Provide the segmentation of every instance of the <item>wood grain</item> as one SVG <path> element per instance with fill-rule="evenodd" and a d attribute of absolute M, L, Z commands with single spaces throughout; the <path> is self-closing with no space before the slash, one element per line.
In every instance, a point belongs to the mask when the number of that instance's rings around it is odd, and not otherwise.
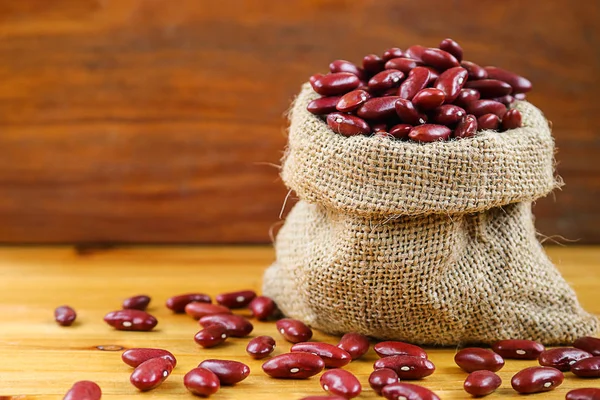
<path fill-rule="evenodd" d="M 145 347 L 160 347 L 172 351 L 178 359 L 178 367 L 162 386 L 145 394 L 146 398 L 172 398 L 176 395 L 192 399 L 182 383 L 183 375 L 203 360 L 209 358 L 236 359 L 248 364 L 252 371 L 250 377 L 234 387 L 223 387 L 212 399 L 296 399 L 313 394 L 323 394 L 316 377 L 302 381 L 270 379 L 261 370 L 262 361 L 253 360 L 245 353 L 246 339 L 230 339 L 221 346 L 204 350 L 194 343 L 193 336 L 200 327 L 186 315 L 174 315 L 164 307 L 165 300 L 172 295 L 192 291 L 202 291 L 212 296 L 223 292 L 249 288 L 260 291 L 262 273 L 274 258 L 272 249 L 265 247 L 193 247 L 120 248 L 83 254 L 67 247 L 33 248 L 0 248 L 0 314 L 2 318 L 0 333 L 0 353 L 3 361 L 0 365 L 0 399 L 60 399 L 74 381 L 86 379 L 95 381 L 103 388 L 103 399 L 131 399 L 138 392 L 128 381 L 131 369 L 120 360 L 120 348 Z M 590 312 L 600 315 L 597 293 L 600 282 L 600 248 L 596 247 L 548 248 L 550 256 L 576 291 L 583 306 Z M 102 321 L 103 314 L 119 307 L 124 298 L 144 292 L 152 297 L 149 311 L 158 318 L 159 323 L 153 332 L 126 332 L 113 330 Z M 436 391 L 442 399 L 464 399 L 468 397 L 462 389 L 462 383 L 466 376 L 453 362 L 454 348 L 426 349 L 437 368 L 435 374 L 418 383 Z M 360 399 L 379 399 L 368 386 L 367 381 L 377 355 L 371 350 L 364 358 L 353 362 L 344 368 L 356 374 L 364 387 Z M 536 364 L 531 361 L 509 360 L 499 374 L 505 383 L 491 398 L 522 398 L 510 388 L 510 379 L 519 369 Z M 573 388 L 598 386 L 598 380 L 583 380 L 567 372 L 565 382 L 559 389 L 540 397 L 546 399 L 563 399 L 566 392 Z M 72 327 L 60 327 L 53 320 L 53 309 L 60 304 L 69 304 L 78 311 L 78 319 Z M 291 345 L 280 338 L 272 322 L 263 323 L 252 320 L 255 326 L 252 336 L 266 334 L 276 338 L 278 346 L 274 354 L 286 353 Z M 315 332 L 314 340 L 335 343 L 338 338 Z M 115 351 L 101 351 L 97 346 L 112 347 Z"/>
<path fill-rule="evenodd" d="M 500 65 L 529 77 L 535 84 L 530 98 L 553 122 L 558 149 L 558 171 L 568 185 L 536 204 L 537 226 L 544 235 L 589 243 L 600 242 L 600 166 L 595 160 L 600 150 L 600 107 L 595 95 L 600 89 L 597 73 L 600 67 L 600 2 L 579 2 L 575 8 L 570 0 L 491 1 L 487 0 L 401 2 L 390 0 L 369 1 L 311 0 L 285 2 L 245 1 L 152 0 L 24 0 L 0 2 L 0 221 L 0 243 L 139 242 L 251 243 L 268 242 L 270 228 L 277 224 L 286 193 L 275 169 L 285 146 L 285 111 L 301 84 L 315 71 L 324 71 L 335 57 L 358 61 L 366 54 L 417 43 L 433 46 L 449 35 L 464 45 L 466 57 L 479 63 Z"/>

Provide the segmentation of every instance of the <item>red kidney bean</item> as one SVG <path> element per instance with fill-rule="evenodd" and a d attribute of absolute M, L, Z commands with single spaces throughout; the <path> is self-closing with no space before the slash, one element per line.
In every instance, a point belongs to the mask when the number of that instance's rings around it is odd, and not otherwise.
<path fill-rule="evenodd" d="M 277 307 L 274 301 L 270 298 L 266 296 L 258 296 L 249 303 L 248 307 L 252 313 L 254 317 L 261 321 L 265 321 L 274 316 L 277 311 Z"/>
<path fill-rule="evenodd" d="M 478 370 L 469 374 L 464 383 L 463 387 L 466 392 L 474 396 L 485 396 L 490 394 L 500 387 L 502 381 L 500 377 L 492 371 L 482 370 Z"/>
<path fill-rule="evenodd" d="M 515 359 L 536 360 L 545 349 L 544 345 L 538 342 L 530 340 L 508 339 L 510 340 L 501 340 L 496 342 L 491 346 L 494 352 L 495 352 L 505 359 Z"/>
<path fill-rule="evenodd" d="M 415 106 L 420 110 L 431 110 L 436 108 L 444 103 L 445 99 L 445 95 L 443 91 L 439 89 L 433 88 L 427 88 L 420 91 L 413 97 L 412 101 Z"/>
<path fill-rule="evenodd" d="M 126 299 L 123 301 L 122 306 L 123 309 L 135 309 L 145 311 L 151 300 L 150 296 L 144 295 L 138 295 Z"/>
<path fill-rule="evenodd" d="M 459 93 L 453 103 L 461 107 L 465 108 L 466 105 L 471 102 L 480 99 L 480 96 L 479 92 L 473 89 L 460 89 Z"/>
<path fill-rule="evenodd" d="M 346 72 L 338 72 L 325 75 L 317 76 L 312 80 L 311 84 L 315 92 L 325 96 L 340 95 L 355 89 L 360 85 L 360 79 L 354 74 Z"/>
<path fill-rule="evenodd" d="M 326 121 L 328 125 L 334 132 L 347 137 L 364 134 L 369 134 L 371 130 L 370 126 L 361 118 L 351 115 L 336 112 L 328 114 Z"/>
<path fill-rule="evenodd" d="M 132 348 L 123 352 L 121 356 L 123 362 L 130 366 L 135 368 L 144 362 L 150 359 L 155 358 L 163 358 L 171 362 L 174 368 L 177 363 L 175 356 L 170 352 L 166 350 L 162 349 L 152 348 Z"/>
<path fill-rule="evenodd" d="M 408 76 L 406 80 L 400 85 L 398 92 L 399 97 L 404 98 L 402 99 L 412 100 L 417 93 L 425 88 L 430 80 L 431 74 L 430 70 L 424 67 L 416 67 L 410 71 Z"/>
<path fill-rule="evenodd" d="M 289 379 L 304 379 L 315 375 L 322 371 L 324 367 L 324 362 L 319 356 L 308 353 L 287 353 L 276 356 L 265 362 L 262 366 L 263 371 L 270 376 L 274 378 Z"/>
<path fill-rule="evenodd" d="M 560 385 L 564 381 L 564 376 L 562 372 L 552 367 L 531 367 L 521 370 L 512 377 L 511 382 L 513 389 L 522 394 L 537 393 L 549 391 L 554 389 Z"/>
<path fill-rule="evenodd" d="M 400 71 L 404 74 L 408 74 L 415 68 L 424 64 L 421 62 L 410 58 L 400 57 L 398 58 L 394 58 L 386 62 L 385 68 L 389 70 L 391 69 Z"/>
<path fill-rule="evenodd" d="M 256 293 L 252 290 L 243 290 L 234 292 L 224 293 L 217 295 L 215 299 L 217 303 L 228 308 L 233 309 L 245 308 L 256 296 Z"/>
<path fill-rule="evenodd" d="M 374 75 L 375 74 L 382 71 L 384 69 L 385 61 L 378 56 L 379 55 L 371 54 L 363 57 L 363 69 L 370 74 Z"/>
<path fill-rule="evenodd" d="M 383 123 L 380 123 L 376 124 L 372 124 L 371 127 L 373 133 L 383 133 L 387 132 L 387 124 Z"/>
<path fill-rule="evenodd" d="M 486 370 L 496 372 L 500 370 L 504 365 L 504 359 L 499 355 L 490 350 L 481 348 L 472 347 L 470 348 L 465 348 L 456 353 L 454 359 L 455 363 L 466 372 L 472 372 L 480 370 Z"/>
<path fill-rule="evenodd" d="M 129 310 L 120 310 L 111 312 L 105 315 L 104 320 L 106 323 L 118 330 L 133 331 L 150 331 L 159 323 L 155 317 L 144 311 L 131 309 Z"/>
<path fill-rule="evenodd" d="M 439 70 L 444 71 L 451 68 L 456 67 L 460 65 L 457 59 L 451 54 L 445 51 L 435 48 L 427 48 L 422 52 L 421 57 L 422 62 Z"/>
<path fill-rule="evenodd" d="M 213 324 L 215 325 L 210 325 L 196 333 L 194 337 L 194 341 L 198 344 L 205 348 L 209 348 L 214 347 L 224 342 L 228 337 L 227 332 L 227 328 L 220 324 Z"/>
<path fill-rule="evenodd" d="M 339 368 L 348 364 L 352 359 L 350 355 L 342 349 L 334 345 L 321 342 L 302 342 L 294 344 L 291 348 L 289 352 L 305 352 L 315 354 L 322 358 L 325 364 L 325 367 L 334 368 Z"/>
<path fill-rule="evenodd" d="M 447 39 L 442 40 L 438 47 L 441 50 L 448 52 L 456 58 L 458 62 L 461 62 L 463 57 L 463 50 L 461 46 L 457 42 L 450 38 L 445 38 Z"/>
<path fill-rule="evenodd" d="M 400 139 L 408 139 L 408 136 L 413 127 L 412 125 L 408 124 L 401 123 L 393 126 L 389 129 L 389 133 L 394 137 Z"/>
<path fill-rule="evenodd" d="M 468 81 L 465 83 L 464 87 L 474 89 L 479 91 L 481 98 L 494 98 L 504 96 L 510 94 L 512 91 L 512 87 L 508 84 L 502 81 L 494 79 L 480 79 L 482 80 Z"/>
<path fill-rule="evenodd" d="M 402 122 L 413 125 L 418 125 L 423 124 L 427 122 L 427 116 L 424 114 L 418 112 L 411 101 L 404 99 L 398 98 L 395 103 L 395 111 L 402 121 Z"/>
<path fill-rule="evenodd" d="M 470 114 L 468 114 L 459 122 L 454 131 L 453 136 L 458 139 L 462 139 L 474 136 L 478 128 L 478 123 L 476 117 Z"/>
<path fill-rule="evenodd" d="M 312 337 L 313 333 L 311 329 L 306 325 L 302 322 L 298 320 L 288 318 L 284 318 L 276 321 L 276 327 L 280 334 L 288 341 L 292 343 L 298 343 L 307 341 Z"/>
<path fill-rule="evenodd" d="M 339 342 L 337 346 L 348 353 L 351 356 L 352 360 L 358 359 L 368 352 L 370 346 L 369 341 L 367 337 L 359 333 L 354 332 L 350 332 L 343 335 Z M 394 127 L 389 132 L 393 135 L 392 131 Z"/>
<path fill-rule="evenodd" d="M 464 109 L 455 105 L 445 104 L 433 110 L 430 116 L 432 121 L 438 124 L 449 126 L 452 126 L 458 123 L 466 114 Z"/>
<path fill-rule="evenodd" d="M 192 394 L 200 396 L 207 397 L 217 392 L 220 387 L 220 380 L 215 373 L 205 368 L 198 367 L 189 371 L 184 377 L 184 385 Z"/>
<path fill-rule="evenodd" d="M 335 60 L 329 64 L 329 68 L 332 73 L 342 72 L 346 72 L 354 74 L 362 80 L 366 79 L 366 75 L 364 71 L 353 63 L 349 61 L 343 60 Z"/>
<path fill-rule="evenodd" d="M 397 96 L 388 96 L 384 97 L 377 97 L 367 100 L 357 111 L 357 115 L 362 118 L 379 121 L 391 119 L 396 116 L 396 109 L 395 107 L 396 101 L 401 98 Z"/>
<path fill-rule="evenodd" d="M 73 385 L 63 398 L 63 400 L 100 400 L 102 393 L 101 389 L 95 382 L 89 381 L 78 381 Z"/>
<path fill-rule="evenodd" d="M 337 369 L 330 370 L 321 375 L 320 380 L 320 385 L 325 391 L 335 395 L 341 396 L 347 399 L 356 397 L 362 392 L 362 387 L 358 379 L 351 373 L 343 369 L 335 368 Z"/>
<path fill-rule="evenodd" d="M 405 57 L 411 58 L 420 61 L 422 60 L 422 56 L 423 52 L 427 49 L 423 46 L 419 45 L 413 45 L 408 48 L 405 53 Z"/>
<path fill-rule="evenodd" d="M 517 100 L 519 100 L 521 101 L 526 99 L 526 94 L 524 93 L 513 93 L 513 97 Z"/>
<path fill-rule="evenodd" d="M 385 357 L 397 355 L 405 355 L 424 358 L 428 357 L 424 349 L 418 346 L 403 342 L 397 341 L 385 341 L 379 343 L 374 346 L 374 350 L 379 357 Z"/>
<path fill-rule="evenodd" d="M 518 128 L 522 126 L 522 116 L 520 112 L 516 109 L 511 109 L 506 112 L 502 119 L 502 129 L 507 130 Z"/>
<path fill-rule="evenodd" d="M 364 90 L 358 89 L 347 93 L 341 97 L 336 106 L 337 110 L 344 112 L 350 112 L 356 109 L 366 102 L 367 100 L 371 98 L 370 94 Z"/>
<path fill-rule="evenodd" d="M 62 326 L 68 326 L 72 325 L 76 318 L 76 313 L 74 309 L 69 306 L 65 305 L 64 306 L 60 306 L 55 309 L 54 314 L 55 321 Z"/>
<path fill-rule="evenodd" d="M 509 106 L 513 103 L 514 103 L 515 99 L 512 95 L 506 95 L 500 97 L 492 98 L 492 100 L 497 101 L 503 104 L 508 107 Z"/>
<path fill-rule="evenodd" d="M 148 391 L 154 389 L 165 381 L 172 371 L 173 365 L 170 361 L 161 357 L 160 357 L 147 360 L 134 369 L 130 377 L 131 384 L 141 391 Z"/>
<path fill-rule="evenodd" d="M 587 358 L 592 357 L 592 354 L 576 348 L 562 347 L 564 348 L 556 348 L 543 351 L 539 356 L 538 361 L 541 366 L 553 367 L 561 371 L 569 371 L 572 365 L 578 361 Z"/>
<path fill-rule="evenodd" d="M 491 114 L 486 114 L 479 117 L 477 120 L 479 130 L 498 130 L 498 129 L 500 125 L 500 120 L 497 115 L 493 114 L 489 113 Z"/>
<path fill-rule="evenodd" d="M 600 338 L 591 337 L 587 336 L 585 337 L 580 337 L 573 343 L 573 347 L 583 350 L 595 356 L 600 356 Z"/>
<path fill-rule="evenodd" d="M 479 117 L 486 114 L 494 114 L 501 118 L 503 117 L 507 110 L 505 105 L 496 101 L 484 99 L 485 100 L 476 100 L 467 104 L 466 109 L 467 112 L 476 116 Z"/>
<path fill-rule="evenodd" d="M 468 74 L 468 79 L 474 81 L 472 80 L 486 79 L 488 78 L 488 74 L 486 70 L 482 67 L 477 64 L 470 61 L 462 61 L 461 66 L 467 70 Z"/>
<path fill-rule="evenodd" d="M 201 317 L 199 321 L 200 325 L 206 328 L 211 325 L 218 324 L 223 325 L 227 330 L 227 335 L 231 337 L 246 337 L 253 331 L 253 324 L 245 318 L 239 315 L 225 314 L 214 314 L 212 315 L 208 315 Z"/>
<path fill-rule="evenodd" d="M 190 302 L 185 307 L 185 313 L 195 319 L 199 319 L 206 315 L 223 314 L 232 314 L 231 310 L 225 306 L 214 304 L 195 302 Z"/>
<path fill-rule="evenodd" d="M 188 303 L 195 302 L 211 303 L 212 299 L 208 295 L 200 293 L 189 293 L 170 297 L 166 302 L 166 307 L 176 313 L 182 313 L 185 311 L 185 307 Z"/>
<path fill-rule="evenodd" d="M 209 359 L 201 362 L 198 367 L 207 369 L 213 372 L 219 379 L 221 385 L 233 385 L 247 378 L 250 373 L 250 368 L 241 362 L 229 360 Z"/>
<path fill-rule="evenodd" d="M 487 73 L 489 78 L 503 81 L 509 84 L 513 89 L 513 93 L 524 93 L 528 92 L 532 89 L 532 85 L 530 81 L 523 77 L 511 72 L 498 67 L 491 66 L 487 66 L 484 68 Z"/>
<path fill-rule="evenodd" d="M 369 377 L 369 384 L 371 388 L 375 391 L 377 395 L 381 395 L 381 391 L 385 386 L 399 382 L 400 380 L 397 374 L 394 370 L 387 368 L 381 368 L 383 369 L 378 369 L 372 372 Z"/>
<path fill-rule="evenodd" d="M 271 337 L 265 335 L 256 337 L 249 342 L 246 348 L 246 352 L 254 359 L 262 359 L 270 355 L 274 350 L 276 346 L 275 340 Z"/>
<path fill-rule="evenodd" d="M 453 132 L 449 128 L 443 125 L 429 124 L 425 124 L 423 125 L 415 126 L 409 134 L 409 138 L 414 141 L 419 142 L 433 142 L 443 140 L 447 140 Z"/>
<path fill-rule="evenodd" d="M 445 95 L 445 103 L 453 103 L 467 80 L 467 71 L 461 67 L 454 67 L 443 72 L 434 83 L 434 87 L 442 91 Z"/>
<path fill-rule="evenodd" d="M 569 391 L 566 395 L 566 400 L 600 400 L 600 388 L 579 388 L 581 389 L 576 389 Z"/>
<path fill-rule="evenodd" d="M 381 358 L 374 363 L 374 369 L 389 368 L 395 371 L 401 379 L 411 380 L 424 378 L 432 374 L 435 370 L 435 365 L 429 360 L 425 358 L 405 355 L 395 355 Z"/>
<path fill-rule="evenodd" d="M 417 385 L 401 382 L 385 386 L 382 390 L 382 395 L 388 400 L 440 400 L 440 398 L 432 391 L 424 387 Z"/>
<path fill-rule="evenodd" d="M 391 48 L 389 49 L 388 49 L 383 53 L 382 58 L 385 61 L 387 61 L 394 58 L 403 57 L 404 55 L 403 51 L 399 48 Z"/>
<path fill-rule="evenodd" d="M 572 364 L 570 369 L 576 376 L 584 378 L 600 378 L 600 356 L 596 356 L 588 358 L 582 359 Z"/>
<path fill-rule="evenodd" d="M 313 114 L 318 115 L 329 114 L 329 113 L 337 111 L 336 106 L 342 96 L 333 96 L 329 97 L 323 97 L 310 101 L 307 106 L 307 110 Z"/>
<path fill-rule="evenodd" d="M 396 69 L 387 69 L 373 76 L 368 82 L 369 89 L 376 91 L 381 91 L 400 86 L 401 83 L 404 77 L 404 73 Z"/>

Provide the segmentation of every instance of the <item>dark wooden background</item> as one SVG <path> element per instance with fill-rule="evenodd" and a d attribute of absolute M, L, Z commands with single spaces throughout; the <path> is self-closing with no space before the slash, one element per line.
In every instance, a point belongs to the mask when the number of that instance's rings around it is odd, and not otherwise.
<path fill-rule="evenodd" d="M 429 0 L 313 1 L 89 0 L 0 0 L 0 243 L 127 242 L 268 243 L 270 228 L 277 225 L 286 193 L 273 165 L 279 162 L 285 143 L 285 111 L 301 84 L 314 72 L 325 71 L 329 62 L 337 58 L 359 61 L 364 54 L 417 43 L 435 46 L 448 35 L 462 44 L 468 60 L 505 67 L 531 78 L 535 88 L 529 98 L 553 121 L 558 149 L 558 170 L 567 186 L 536 204 L 537 228 L 544 235 L 562 237 L 582 243 L 600 243 L 600 1 L 547 0 Z"/>

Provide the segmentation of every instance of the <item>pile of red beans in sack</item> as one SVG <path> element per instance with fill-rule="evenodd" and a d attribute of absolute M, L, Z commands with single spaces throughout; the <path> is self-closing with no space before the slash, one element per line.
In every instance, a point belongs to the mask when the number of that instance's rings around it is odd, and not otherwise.
<path fill-rule="evenodd" d="M 253 331 L 253 325 L 249 319 L 233 313 L 234 309 L 248 308 L 258 321 L 275 321 L 277 337 L 293 344 L 289 352 L 271 356 L 276 346 L 276 338 L 264 335 L 253 337 L 246 345 L 246 353 L 253 359 L 267 359 L 262 365 L 264 374 L 277 379 L 307 379 L 327 369 L 318 379 L 325 395 L 305 397 L 301 400 L 341 400 L 355 398 L 363 391 L 363 385 L 357 377 L 343 367 L 365 355 L 371 348 L 370 338 L 358 333 L 346 333 L 336 345 L 322 342 L 310 341 L 313 335 L 312 329 L 300 321 L 281 317 L 274 300 L 249 290 L 219 294 L 214 305 L 208 295 L 200 293 L 181 294 L 168 299 L 166 306 L 175 313 L 185 313 L 199 322 L 201 328 L 192 339 L 205 350 L 221 345 L 230 337 L 245 338 Z M 572 347 L 546 349 L 542 344 L 534 341 L 514 339 L 497 341 L 490 349 L 478 347 L 462 348 L 454 357 L 455 363 L 468 374 L 463 385 L 465 392 L 478 397 L 489 395 L 502 385 L 502 379 L 496 374 L 505 364 L 505 359 L 537 360 L 540 365 L 526 368 L 516 373 L 511 380 L 511 385 L 516 392 L 523 394 L 547 392 L 561 385 L 567 371 L 580 378 L 600 378 L 600 338 L 582 337 L 575 341 Z M 424 386 L 404 381 L 417 381 L 434 374 L 435 366 L 424 349 L 412 344 L 396 341 L 382 341 L 372 347 L 380 358 L 376 360 L 367 382 L 373 391 L 389 400 L 440 400 L 434 392 Z M 207 397 L 219 391 L 222 386 L 233 386 L 247 378 L 251 372 L 249 366 L 241 360 L 207 358 L 184 375 L 183 384 L 194 395 Z M 134 369 L 130 376 L 130 383 L 142 392 L 156 389 L 170 376 L 177 363 L 176 357 L 168 349 L 152 348 L 130 348 L 121 354 L 122 361 Z M 145 311 L 150 301 L 150 296 L 140 295 L 124 300 L 123 309 L 108 313 L 103 320 L 119 331 L 151 331 L 157 324 L 156 318 Z M 97 400 L 101 398 L 101 389 L 95 382 L 80 381 L 75 383 L 63 399 L 70 400 Z M 572 390 L 565 395 L 567 400 L 600 400 L 600 388 L 584 388 Z M 55 309 L 55 319 L 60 325 L 70 326 L 76 318 L 76 312 L 66 305 Z"/>
<path fill-rule="evenodd" d="M 310 102 L 307 107 L 308 111 L 325 118 L 329 127 L 336 133 L 347 136 L 376 134 L 418 142 L 428 142 L 473 137 L 477 131 L 486 130 L 504 131 L 520 127 L 522 123 L 522 116 L 518 110 L 508 108 L 516 100 L 524 100 L 527 92 L 533 89 L 530 81 L 512 72 L 493 66 L 482 67 L 470 61 L 463 60 L 463 50 L 457 42 L 449 38 L 443 40 L 437 48 L 428 48 L 418 45 L 411 46 L 406 51 L 396 48 L 387 49 L 382 56 L 371 54 L 363 57 L 362 68 L 347 60 L 335 60 L 329 66 L 330 74 L 316 74 L 310 77 L 311 86 L 321 97 Z"/>

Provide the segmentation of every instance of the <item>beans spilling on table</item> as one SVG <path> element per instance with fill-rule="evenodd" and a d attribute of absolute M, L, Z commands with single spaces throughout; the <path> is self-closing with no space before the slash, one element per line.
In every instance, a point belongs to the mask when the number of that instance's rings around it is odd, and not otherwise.
<path fill-rule="evenodd" d="M 219 346 L 231 338 L 247 338 L 255 328 L 250 320 L 233 311 L 244 308 L 250 310 L 252 317 L 260 321 L 275 321 L 273 331 L 279 339 L 292 343 L 289 353 L 273 354 L 276 348 L 276 338 L 267 334 L 251 338 L 245 343 L 248 360 L 262 360 L 262 372 L 274 379 L 308 379 L 321 373 L 318 382 L 323 390 L 323 395 L 305 397 L 301 400 L 343 400 L 360 396 L 364 389 L 360 379 L 344 368 L 350 363 L 363 357 L 371 348 L 379 358 L 373 363 L 373 371 L 363 385 L 389 400 L 408 399 L 439 400 L 438 394 L 418 383 L 435 373 L 436 367 L 425 350 L 414 344 L 397 341 L 382 341 L 371 346 L 371 341 L 364 335 L 354 332 L 344 334 L 336 345 L 312 340 L 313 330 L 302 321 L 282 317 L 273 300 L 249 290 L 216 295 L 217 304 L 212 303 L 211 297 L 202 293 L 190 293 L 173 296 L 167 300 L 166 307 L 177 314 L 185 314 L 200 324 L 201 328 L 192 338 L 204 352 Z M 479 347 L 466 347 L 457 351 L 454 358 L 456 365 L 467 374 L 463 386 L 464 391 L 472 396 L 481 397 L 491 394 L 504 384 L 498 373 L 505 365 L 505 360 L 536 360 L 540 365 L 523 368 L 511 377 L 510 386 L 519 394 L 541 393 L 553 390 L 562 384 L 567 373 L 572 373 L 575 379 L 588 379 L 600 378 L 600 338 L 583 337 L 577 339 L 571 346 L 547 349 L 540 343 L 531 340 L 515 339 L 501 340 L 493 344 L 490 349 Z M 183 376 L 183 384 L 191 394 L 207 398 L 228 386 L 233 390 L 252 373 L 245 360 L 220 359 L 207 357 Z M 158 348 L 129 348 L 121 354 L 122 361 L 133 368 L 129 382 L 141 392 L 157 390 L 177 366 L 177 359 L 171 351 Z M 123 331 L 150 331 L 157 325 L 158 320 L 145 311 L 150 302 L 150 296 L 138 295 L 126 299 L 122 304 L 122 309 L 108 313 L 104 319 L 110 326 Z M 95 382 L 80 381 L 73 384 L 63 399 L 83 399 L 100 400 L 102 391 Z M 568 391 L 566 400 L 600 400 L 600 388 L 589 387 Z M 55 311 L 57 324 L 67 327 L 74 321 L 75 311 L 70 306 L 60 306 Z M 441 57 L 439 51 L 424 52 L 426 60 Z M 400 54 L 400 49 L 389 49 L 388 54 Z M 395 61 L 401 66 L 409 65 L 409 61 Z M 339 63 L 336 68 L 350 68 Z M 443 46 L 454 46 L 450 41 Z M 478 71 L 476 67 L 468 66 L 473 71 Z"/>
<path fill-rule="evenodd" d="M 476 63 L 463 59 L 463 51 L 460 45 L 452 39 L 444 39 L 437 48 L 428 48 L 417 45 L 409 47 L 406 51 L 396 48 L 387 49 L 382 56 L 370 54 L 363 58 L 361 67 L 347 60 L 335 60 L 329 66 L 329 74 L 315 74 L 308 79 L 312 87 L 321 97 L 310 102 L 307 107 L 308 111 L 324 118 L 333 131 L 344 136 L 365 135 L 384 135 L 391 138 L 424 142 L 468 138 L 483 130 L 505 131 L 522 126 L 522 115 L 518 110 L 509 108 L 517 100 L 524 100 L 532 87 L 531 82 L 525 78 L 502 68 L 491 66 L 482 67 Z"/>

